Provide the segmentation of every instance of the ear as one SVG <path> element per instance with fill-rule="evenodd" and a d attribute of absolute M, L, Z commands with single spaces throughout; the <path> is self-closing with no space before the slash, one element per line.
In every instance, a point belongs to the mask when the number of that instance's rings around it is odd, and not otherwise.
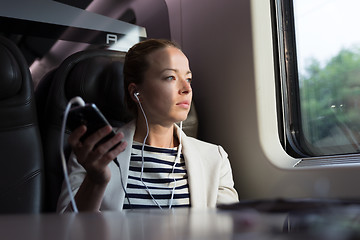
<path fill-rule="evenodd" d="M 128 91 L 132 100 L 137 103 L 138 102 L 136 98 L 134 97 L 134 93 L 138 92 L 138 89 L 135 83 L 130 83 L 128 86 Z"/>

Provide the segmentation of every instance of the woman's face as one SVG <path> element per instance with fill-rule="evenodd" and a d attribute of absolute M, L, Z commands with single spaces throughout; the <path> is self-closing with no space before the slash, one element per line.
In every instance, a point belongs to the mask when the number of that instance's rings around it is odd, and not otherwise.
<path fill-rule="evenodd" d="M 149 122 L 156 124 L 168 125 L 185 120 L 189 112 L 192 99 L 192 92 L 191 83 L 192 75 L 189 66 L 188 58 L 182 53 L 182 51 L 174 47 L 165 47 L 165 48 L 157 50 L 147 56 L 149 67 L 145 73 L 143 83 L 139 86 L 140 100 Z"/>

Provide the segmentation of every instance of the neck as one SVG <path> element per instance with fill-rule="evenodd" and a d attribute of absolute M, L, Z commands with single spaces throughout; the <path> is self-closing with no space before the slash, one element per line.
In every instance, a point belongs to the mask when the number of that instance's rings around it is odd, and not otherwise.
<path fill-rule="evenodd" d="M 175 129 L 174 124 L 167 125 L 163 125 L 149 122 L 149 133 L 145 143 L 148 145 L 156 147 L 167 148 L 171 148 L 175 147 L 179 145 L 178 139 L 176 134 L 174 131 Z M 134 137 L 134 140 L 138 142 L 143 142 L 147 132 L 146 124 L 144 120 L 140 118 L 138 118 L 136 122 L 136 129 Z"/>

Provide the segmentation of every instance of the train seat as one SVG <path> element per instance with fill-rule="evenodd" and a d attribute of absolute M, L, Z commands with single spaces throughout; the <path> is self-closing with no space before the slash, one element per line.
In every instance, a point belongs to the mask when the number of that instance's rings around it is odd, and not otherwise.
<path fill-rule="evenodd" d="M 41 140 L 37 118 L 36 108 L 32 78 L 26 60 L 15 44 L 5 37 L 0 36 L 0 133 L 0 162 L 1 166 L 0 171 L 1 180 L 0 185 L 0 213 L 40 213 L 42 210 L 43 198 L 43 157 Z"/>

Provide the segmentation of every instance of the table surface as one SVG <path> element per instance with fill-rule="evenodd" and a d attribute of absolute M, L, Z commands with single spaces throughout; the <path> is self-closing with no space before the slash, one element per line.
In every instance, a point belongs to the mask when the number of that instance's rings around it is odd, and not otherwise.
<path fill-rule="evenodd" d="M 72 213 L 60 215 L 56 214 L 0 215 L 0 239 L 7 239 L 45 240 L 70 239 L 85 240 L 99 239 L 103 240 L 112 239 L 161 240 L 184 239 L 219 239 L 223 240 L 230 239 L 324 239 L 353 239 L 360 236 L 360 207 L 352 208 L 347 207 L 333 212 L 310 213 L 304 214 L 272 213 L 260 212 L 254 209 L 230 210 L 197 210 L 185 209 L 163 210 L 135 210 L 119 212 L 87 213 Z"/>

